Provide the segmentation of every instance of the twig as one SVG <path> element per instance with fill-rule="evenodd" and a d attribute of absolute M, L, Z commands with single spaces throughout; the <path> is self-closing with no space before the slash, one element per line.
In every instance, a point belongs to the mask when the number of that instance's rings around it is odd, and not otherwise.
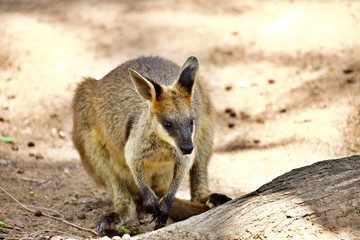
<path fill-rule="evenodd" d="M 37 231 L 32 233 L 27 236 L 32 237 L 39 237 L 40 235 L 52 233 L 50 234 L 60 235 L 58 234 L 64 235 L 61 237 L 69 237 L 71 236 L 73 238 L 78 238 L 78 237 L 70 233 L 54 230 L 40 230 L 42 231 Z M 26 237 L 25 237 L 22 239 L 26 239 Z"/>
<path fill-rule="evenodd" d="M 27 206 L 29 208 L 40 209 L 38 210 L 43 210 L 47 211 L 52 212 L 58 215 L 63 219 L 65 219 L 65 216 L 59 212 L 55 210 L 47 208 L 41 207 L 37 207 L 24 205 Z M 33 211 L 35 211 L 34 209 Z"/>
<path fill-rule="evenodd" d="M 55 217 L 45 213 L 43 213 L 43 216 L 45 216 L 55 220 L 60 221 L 73 227 L 89 232 L 95 235 L 96 236 L 98 235 L 95 231 L 87 228 L 82 227 L 67 221 L 61 218 Z M 23 208 L 28 211 L 32 213 L 36 213 L 34 212 L 36 211 L 32 210 L 24 205 L 9 193 L 3 188 L 0 185 L 0 189 L 12 199 Z"/>
<path fill-rule="evenodd" d="M 51 179 L 36 179 L 32 178 L 22 177 L 23 178 L 19 178 L 24 181 L 31 182 L 35 183 L 40 184 L 43 186 L 44 186 L 48 183 L 51 182 Z"/>
<path fill-rule="evenodd" d="M 9 229 L 20 231 L 21 231 L 21 229 L 17 227 L 13 226 L 9 226 L 5 225 L 4 228 Z"/>
<path fill-rule="evenodd" d="M 0 239 L 5 239 L 5 238 L 9 240 L 17 240 L 20 238 L 15 236 L 10 237 L 6 235 L 8 234 L 4 234 L 0 233 Z"/>

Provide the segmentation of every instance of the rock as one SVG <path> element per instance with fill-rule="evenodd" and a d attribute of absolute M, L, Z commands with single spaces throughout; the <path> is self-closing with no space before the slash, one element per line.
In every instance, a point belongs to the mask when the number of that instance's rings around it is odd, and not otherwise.
<path fill-rule="evenodd" d="M 11 148 L 13 151 L 18 151 L 19 149 L 19 147 L 17 145 L 13 144 Z"/>
<path fill-rule="evenodd" d="M 225 89 L 226 91 L 230 91 L 234 88 L 233 87 L 229 85 L 230 86 L 226 86 Z"/>
<path fill-rule="evenodd" d="M 11 162 L 9 161 L 4 159 L 0 159 L 0 165 L 6 166 Z"/>
<path fill-rule="evenodd" d="M 353 73 L 353 69 L 351 68 L 347 68 L 343 70 L 344 75 L 345 74 L 349 74 Z"/>
<path fill-rule="evenodd" d="M 275 82 L 275 80 L 273 79 L 268 79 L 268 84 L 274 84 Z"/>
<path fill-rule="evenodd" d="M 228 127 L 230 128 L 234 128 L 235 126 L 235 124 L 233 123 L 228 123 Z"/>
<path fill-rule="evenodd" d="M 77 214 L 77 218 L 82 220 L 83 219 L 87 218 L 86 217 L 85 213 L 82 212 Z"/>
<path fill-rule="evenodd" d="M 122 240 L 130 240 L 131 238 L 132 237 L 128 234 L 124 234 L 122 237 Z"/>
<path fill-rule="evenodd" d="M 38 217 L 39 217 L 43 215 L 41 211 L 39 210 L 35 210 L 37 211 L 33 214 Z"/>
<path fill-rule="evenodd" d="M 61 138 L 65 138 L 65 132 L 63 130 L 59 130 L 58 132 L 58 136 Z"/>
<path fill-rule="evenodd" d="M 43 155 L 42 154 L 38 152 L 38 153 L 35 154 L 35 159 L 39 160 L 40 159 L 44 159 Z"/>
<path fill-rule="evenodd" d="M 351 84 L 356 83 L 356 81 L 354 77 L 349 77 L 351 78 L 346 79 L 346 83 Z"/>
<path fill-rule="evenodd" d="M 106 236 L 103 237 L 99 238 L 99 240 L 110 240 L 112 239 Z"/>

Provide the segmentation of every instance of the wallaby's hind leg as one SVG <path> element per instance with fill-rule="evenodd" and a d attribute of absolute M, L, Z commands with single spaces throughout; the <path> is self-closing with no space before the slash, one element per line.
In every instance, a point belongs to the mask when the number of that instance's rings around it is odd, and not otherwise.
<path fill-rule="evenodd" d="M 210 194 L 208 184 L 207 167 L 209 159 L 211 155 L 211 151 L 210 153 L 208 149 L 211 149 L 211 145 L 210 147 L 206 146 L 203 146 L 198 148 L 197 151 L 193 165 L 190 171 L 190 180 L 191 196 L 191 200 L 193 201 L 205 203 L 207 200 Z M 202 143 L 206 145 L 208 143 Z"/>
<path fill-rule="evenodd" d="M 92 133 L 83 129 L 81 138 L 74 138 L 75 145 L 79 150 L 81 159 L 86 169 L 96 182 L 105 186 L 107 190 L 112 196 L 115 211 L 106 215 L 97 223 L 97 231 L 100 235 L 104 235 L 108 231 L 112 230 L 115 224 L 119 221 L 123 223 L 131 219 L 135 212 L 136 208 L 125 184 L 125 181 L 122 181 L 119 176 L 115 171 L 111 164 L 110 157 L 111 157 L 105 146 L 96 140 L 97 138 L 92 131 Z M 83 139 L 88 139 L 85 141 L 81 140 Z"/>
<path fill-rule="evenodd" d="M 224 194 L 210 193 L 208 185 L 207 166 L 210 158 L 211 152 L 207 150 L 212 148 L 205 145 L 208 143 L 203 143 L 202 147 L 198 149 L 195 159 L 194 163 L 190 171 L 190 178 L 191 196 L 191 200 L 198 202 L 205 203 L 211 208 L 218 206 L 230 200 L 232 200 Z"/>

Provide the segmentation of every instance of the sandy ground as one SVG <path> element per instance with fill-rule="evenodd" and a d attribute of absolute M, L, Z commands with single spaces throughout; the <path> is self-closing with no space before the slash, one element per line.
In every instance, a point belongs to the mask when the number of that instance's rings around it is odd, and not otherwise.
<path fill-rule="evenodd" d="M 99 79 L 122 62 L 140 55 L 158 55 L 172 60 L 181 65 L 189 55 L 196 55 L 201 61 L 200 70 L 208 85 L 217 112 L 215 150 L 209 169 L 211 190 L 237 197 L 254 190 L 282 173 L 320 160 L 352 155 L 360 152 L 360 1 L 223 1 L 105 1 L 1 0 L 0 8 L 0 135 L 13 137 L 14 144 L 0 143 L 0 186 L 25 205 L 52 209 L 59 213 L 41 209 L 53 215 L 62 214 L 68 221 L 93 229 L 100 215 L 112 210 L 111 202 L 103 189 L 99 189 L 86 174 L 72 145 L 71 138 L 72 119 L 70 106 L 74 89 L 83 76 L 91 76 Z M 57 235 L 80 238 L 93 235 L 45 217 L 37 217 L 26 211 L 0 189 L 0 220 L 7 224 L 0 228 L 0 239 L 13 239 Z M 185 181 L 178 195 L 188 199 L 188 182 Z M 30 196 L 29 191 L 35 192 L 35 196 Z"/>

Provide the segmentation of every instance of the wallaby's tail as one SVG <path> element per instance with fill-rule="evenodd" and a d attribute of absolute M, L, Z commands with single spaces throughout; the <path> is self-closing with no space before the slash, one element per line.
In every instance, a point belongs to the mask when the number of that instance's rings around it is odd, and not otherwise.
<path fill-rule="evenodd" d="M 192 216 L 200 214 L 212 208 L 216 207 L 225 203 L 231 200 L 233 200 L 224 194 L 212 193 L 206 202 L 207 203 L 193 202 L 176 198 L 174 199 L 170 209 L 169 217 L 173 220 L 175 221 L 179 221 L 184 220 Z"/>
<path fill-rule="evenodd" d="M 192 216 L 197 215 L 206 211 L 210 209 L 209 208 L 206 204 L 197 202 L 192 202 L 188 200 L 184 200 L 176 198 L 175 197 L 172 204 L 170 209 L 169 216 L 172 220 L 177 221 L 185 220 L 186 219 Z"/>

